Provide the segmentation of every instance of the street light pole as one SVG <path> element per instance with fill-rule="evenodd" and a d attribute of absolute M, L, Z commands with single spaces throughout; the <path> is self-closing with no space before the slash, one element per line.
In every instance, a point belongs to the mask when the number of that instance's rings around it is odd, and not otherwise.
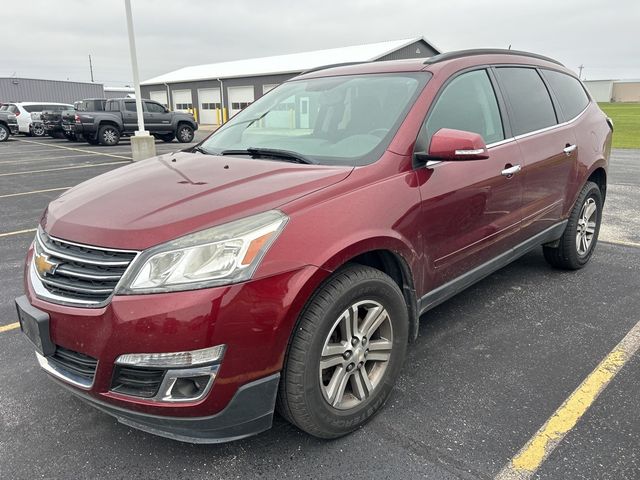
<path fill-rule="evenodd" d="M 136 107 L 138 128 L 131 140 L 132 150 L 132 157 L 134 161 L 145 159 L 156 155 L 154 137 L 150 136 L 148 131 L 145 131 L 139 75 L 133 23 L 130 0 L 125 0 L 125 5 L 130 53 L 133 75 Z"/>

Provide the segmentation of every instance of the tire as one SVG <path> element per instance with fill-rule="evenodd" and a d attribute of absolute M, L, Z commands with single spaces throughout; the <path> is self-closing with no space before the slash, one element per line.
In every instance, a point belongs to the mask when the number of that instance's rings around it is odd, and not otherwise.
<path fill-rule="evenodd" d="M 0 142 L 3 142 L 8 140 L 10 135 L 10 131 L 9 128 L 2 124 L 0 124 Z"/>
<path fill-rule="evenodd" d="M 598 237 L 602 215 L 602 194 L 597 184 L 588 181 L 581 191 L 576 201 L 569 217 L 568 223 L 562 236 L 559 240 L 557 246 L 543 246 L 544 257 L 549 264 L 556 268 L 571 270 L 576 270 L 584 267 L 589 261 L 594 252 Z"/>
<path fill-rule="evenodd" d="M 279 387 L 277 409 L 282 416 L 302 430 L 316 437 L 330 439 L 346 435 L 366 423 L 383 405 L 400 373 L 408 341 L 408 313 L 404 298 L 398 285 L 384 273 L 368 266 L 350 265 L 336 273 L 319 288 L 301 314 L 290 343 Z M 355 324 L 364 329 L 364 317 L 368 311 L 382 322 L 371 330 L 373 339 L 367 339 L 358 331 L 349 343 L 347 339 Z M 320 362 L 322 357 L 330 366 L 321 371 Z M 334 388 L 340 378 L 344 379 L 343 388 Z M 374 343 L 378 347 L 374 353 L 368 352 Z M 368 394 L 364 376 L 369 377 Z M 391 346 L 388 350 L 379 348 L 384 345 Z"/>
<path fill-rule="evenodd" d="M 190 125 L 182 123 L 184 124 L 179 124 L 175 134 L 175 138 L 176 137 L 180 143 L 189 143 L 193 141 L 194 135 L 194 129 Z"/>
<path fill-rule="evenodd" d="M 44 137 L 46 134 L 46 132 L 43 125 L 41 124 L 36 124 L 31 126 L 31 132 L 32 136 L 39 137 Z"/>
<path fill-rule="evenodd" d="M 108 146 L 114 146 L 118 144 L 120 139 L 120 134 L 119 130 L 115 127 L 111 125 L 106 125 L 99 128 L 98 140 L 101 145 Z"/>

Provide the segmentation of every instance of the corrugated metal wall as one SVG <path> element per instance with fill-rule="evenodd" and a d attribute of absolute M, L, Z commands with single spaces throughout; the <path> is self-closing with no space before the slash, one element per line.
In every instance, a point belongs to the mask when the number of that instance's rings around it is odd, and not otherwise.
<path fill-rule="evenodd" d="M 104 97 L 103 84 L 95 83 L 87 83 L 47 80 L 6 77 L 0 79 L 0 102 L 13 102 L 30 101 L 49 102 L 72 103 L 77 100 L 87 98 Z"/>

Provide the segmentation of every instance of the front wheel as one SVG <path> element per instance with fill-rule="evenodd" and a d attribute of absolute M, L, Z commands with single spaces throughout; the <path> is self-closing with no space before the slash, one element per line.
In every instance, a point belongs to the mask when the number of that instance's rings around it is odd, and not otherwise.
<path fill-rule="evenodd" d="M 194 132 L 193 128 L 189 125 L 185 124 L 180 124 L 177 129 L 176 136 L 179 142 L 184 143 L 189 143 L 193 141 L 194 136 Z"/>
<path fill-rule="evenodd" d="M 557 246 L 543 246 L 544 256 L 548 263 L 557 268 L 575 270 L 582 268 L 588 263 L 594 251 L 597 242 L 602 216 L 602 194 L 597 184 L 593 182 L 587 182 L 581 191 L 569 217 L 567 225 L 563 234 L 559 241 Z"/>
<path fill-rule="evenodd" d="M 278 410 L 285 418 L 309 434 L 326 439 L 340 437 L 358 428 L 365 423 L 382 407 L 400 372 L 405 355 L 408 338 L 408 314 L 404 298 L 398 285 L 385 273 L 367 266 L 352 265 L 338 272 L 319 289 L 301 315 L 290 345 L 278 393 Z"/>
<path fill-rule="evenodd" d="M 31 132 L 33 136 L 38 137 L 42 137 L 46 135 L 45 127 L 41 124 L 37 123 L 32 125 Z"/>

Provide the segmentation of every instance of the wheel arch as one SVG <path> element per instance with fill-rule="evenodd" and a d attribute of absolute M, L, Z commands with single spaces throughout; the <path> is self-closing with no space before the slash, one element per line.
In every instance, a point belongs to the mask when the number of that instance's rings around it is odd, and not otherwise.
<path fill-rule="evenodd" d="M 595 167 L 590 173 L 588 177 L 587 181 L 591 181 L 597 184 L 601 192 L 602 196 L 603 205 L 606 197 L 607 185 L 607 173 L 605 168 L 601 165 Z"/>

